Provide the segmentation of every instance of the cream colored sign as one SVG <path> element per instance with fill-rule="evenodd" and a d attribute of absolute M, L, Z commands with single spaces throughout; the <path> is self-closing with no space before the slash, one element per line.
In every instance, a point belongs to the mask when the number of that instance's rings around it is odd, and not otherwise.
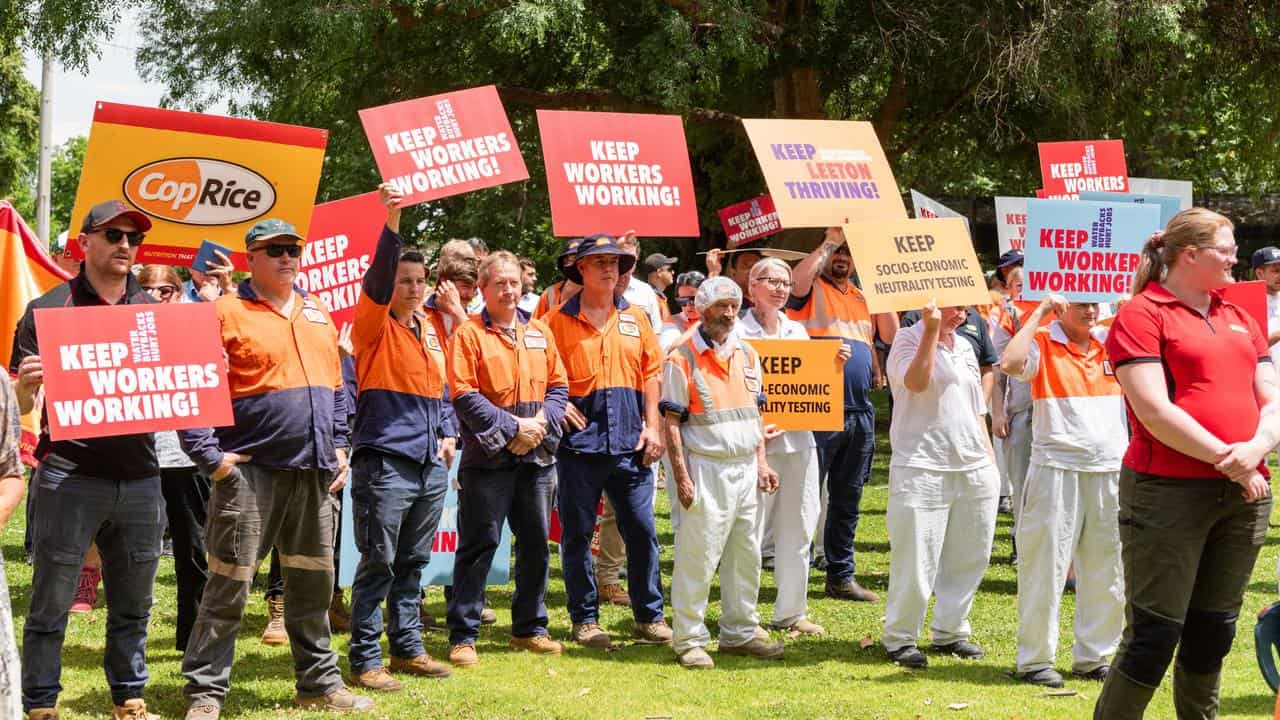
<path fill-rule="evenodd" d="M 762 169 L 783 228 L 829 227 L 851 222 L 896 220 L 907 218 L 906 209 L 892 172 L 872 125 L 866 121 L 744 119 L 743 123 Z"/>
<path fill-rule="evenodd" d="M 941 218 L 868 223 L 846 224 L 844 230 L 854 261 L 863 294 L 871 313 L 917 310 L 932 301 L 940 307 L 978 305 L 990 302 L 981 268 L 963 220 L 956 218 Z"/>

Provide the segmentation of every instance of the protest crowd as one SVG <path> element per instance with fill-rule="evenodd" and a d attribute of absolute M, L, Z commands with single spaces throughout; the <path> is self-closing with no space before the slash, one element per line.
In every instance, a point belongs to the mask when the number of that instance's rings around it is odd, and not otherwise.
<path fill-rule="evenodd" d="M 1017 558 L 1016 657 L 1006 658 L 1017 681 L 1059 689 L 1065 673 L 1099 683 L 1094 718 L 1140 718 L 1171 665 L 1178 717 L 1214 717 L 1246 586 L 1267 531 L 1271 503 L 1265 458 L 1280 442 L 1280 399 L 1271 351 L 1280 329 L 1280 248 L 1258 250 L 1250 265 L 1266 286 L 1270 328 L 1225 295 L 1238 257 L 1231 220 L 1205 208 L 1185 208 L 1144 236 L 1129 291 L 1095 301 L 1032 287 L 1024 251 L 1004 251 L 971 303 L 951 304 L 927 294 L 912 307 L 871 312 L 867 291 L 873 269 L 855 261 L 857 224 L 829 224 L 819 245 L 792 264 L 759 242 L 708 253 L 702 268 L 642 250 L 638 232 L 584 234 L 565 241 L 554 281 L 538 294 L 535 263 L 476 239 L 449 241 L 432 257 L 405 244 L 400 212 L 415 184 L 407 179 L 377 188 L 385 219 L 363 274 L 350 332 L 340 332 L 328 304 L 298 284 L 307 233 L 277 216 L 253 221 L 243 238 L 244 276 L 221 249 L 185 281 L 173 265 L 138 263 L 139 250 L 163 231 L 148 213 L 112 196 L 94 198 L 71 240 L 84 252 L 74 277 L 31 302 L 16 328 L 0 417 L 0 524 L 20 505 L 25 473 L 18 454 L 18 417 L 45 406 L 26 511 L 33 575 L 28 616 L 16 643 L 0 631 L 0 669 L 22 681 L 1 698 L 33 720 L 56 720 L 68 613 L 93 611 L 101 587 L 106 611 L 104 668 L 116 718 L 146 718 L 147 636 L 162 542 L 170 538 L 178 586 L 177 633 L 189 720 L 217 720 L 232 689 L 237 642 L 290 646 L 299 708 L 336 711 L 373 711 L 380 695 L 500 659 L 478 654 L 477 639 L 494 617 L 484 590 L 499 553 L 512 553 L 511 649 L 542 655 L 607 651 L 619 642 L 601 624 L 602 604 L 630 607 L 632 642 L 667 646 L 684 669 L 714 669 L 714 653 L 786 662 L 785 638 L 828 633 L 807 607 L 810 571 L 822 571 L 828 598 L 884 605 L 884 661 L 927 672 L 931 655 L 984 659 L 983 636 L 999 629 L 970 625 L 970 610 L 991 558 L 998 513 L 1013 515 Z M 119 305 L 212 307 L 225 380 L 233 421 L 210 427 L 53 439 L 45 384 L 59 362 L 41 338 L 41 318 Z M 766 416 L 779 358 L 763 350 L 776 340 L 812 347 L 833 383 L 827 396 L 803 399 L 835 407 L 836 424 L 820 431 L 782 428 Z M 889 579 L 885 598 L 860 583 L 855 545 L 877 434 L 890 440 L 888 489 Z M 443 619 L 424 610 L 424 575 L 450 491 L 457 494 L 457 544 Z M 663 588 L 654 507 L 661 490 L 669 493 L 675 560 L 669 587 Z M 268 625 L 259 639 L 240 631 L 262 563 L 269 562 Z M 546 604 L 552 550 L 560 554 L 570 627 L 551 627 Z M 1072 665 L 1055 669 L 1062 594 L 1076 592 Z M 778 591 L 771 619 L 757 612 L 762 567 L 773 571 Z M 423 629 L 438 622 L 448 627 L 447 655 L 428 654 Z M 344 502 L 350 506 L 357 557 L 340 554 Z M 872 393 L 888 388 L 892 416 L 877 420 Z M 714 639 L 706 618 L 717 576 L 720 610 Z M 344 673 L 331 638 L 339 632 L 351 635 Z M 338 575 L 342 563 L 355 568 L 348 606 Z M 929 237 L 899 242 L 899 252 L 933 248 Z M 103 362 L 106 351 L 84 349 L 80 363 Z"/>

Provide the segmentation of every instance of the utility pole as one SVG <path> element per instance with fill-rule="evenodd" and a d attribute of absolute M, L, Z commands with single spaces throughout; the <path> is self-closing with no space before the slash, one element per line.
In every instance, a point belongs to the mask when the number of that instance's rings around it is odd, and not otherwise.
<path fill-rule="evenodd" d="M 42 70 L 39 152 L 38 179 L 36 206 L 36 234 L 47 246 L 50 241 L 51 177 L 53 92 L 54 58 L 52 52 L 46 52 L 43 57 Z"/>

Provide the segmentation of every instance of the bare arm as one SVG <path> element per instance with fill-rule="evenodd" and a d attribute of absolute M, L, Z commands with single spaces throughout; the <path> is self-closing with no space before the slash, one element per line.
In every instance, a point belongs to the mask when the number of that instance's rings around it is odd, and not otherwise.
<path fill-rule="evenodd" d="M 814 282 L 825 266 L 830 256 L 840 245 L 846 243 L 842 228 L 828 228 L 822 244 L 796 265 L 792 273 L 793 282 L 792 295 L 796 297 L 807 297 L 812 290 Z M 885 342 L 891 342 L 893 337 L 885 338 Z"/>
<path fill-rule="evenodd" d="M 1181 453 L 1210 464 L 1216 464 L 1228 450 L 1228 446 L 1170 400 L 1162 364 L 1153 362 L 1125 364 L 1117 369 L 1117 376 L 1129 405 L 1143 426 L 1161 443 Z"/>
<path fill-rule="evenodd" d="M 922 311 L 921 321 L 924 325 L 924 331 L 915 355 L 908 368 L 903 381 L 905 387 L 911 392 L 921 393 L 927 390 L 931 381 L 939 332 L 941 313 L 934 304 L 930 303 Z"/>
<path fill-rule="evenodd" d="M 663 419 L 663 432 L 673 476 L 671 480 L 676 483 L 678 500 L 687 510 L 693 503 L 695 489 L 688 471 L 685 461 L 680 430 L 680 419 L 677 413 L 667 413 Z"/>
<path fill-rule="evenodd" d="M 1216 462 L 1216 469 L 1233 479 L 1254 471 L 1268 453 L 1280 443 L 1280 389 L 1277 385 L 1277 374 L 1271 362 L 1260 362 L 1255 370 L 1254 391 L 1261 407 L 1259 421 L 1253 437 L 1249 441 L 1230 444 L 1228 454 Z"/>
<path fill-rule="evenodd" d="M 980 380 L 984 402 L 984 406 L 991 409 L 993 401 L 993 391 L 995 383 L 995 371 L 993 366 L 985 366 L 980 369 L 981 376 Z"/>
<path fill-rule="evenodd" d="M 900 327 L 900 322 L 897 314 L 892 312 L 876 314 L 873 320 L 881 340 L 887 345 L 891 345 Z"/>
<path fill-rule="evenodd" d="M 1036 333 L 1045 314 L 1059 309 L 1057 306 L 1059 302 L 1065 307 L 1065 300 L 1056 295 L 1047 295 L 1032 313 L 1025 319 L 1024 323 L 1008 344 L 1001 358 L 1000 368 L 1005 374 L 1016 377 L 1022 377 L 1026 369 L 1027 360 Z"/>

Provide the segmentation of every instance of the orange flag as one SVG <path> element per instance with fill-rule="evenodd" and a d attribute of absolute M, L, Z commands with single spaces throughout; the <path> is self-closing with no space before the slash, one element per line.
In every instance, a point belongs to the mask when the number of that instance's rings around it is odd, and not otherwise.
<path fill-rule="evenodd" d="M 10 363 L 14 331 L 26 308 L 27 304 L 70 277 L 67 273 L 57 266 L 45 247 L 9 202 L 0 200 L 0 359 L 7 370 Z M 28 464 L 35 465 L 33 454 L 39 429 L 39 415 L 38 408 L 22 418 L 22 457 Z"/>

